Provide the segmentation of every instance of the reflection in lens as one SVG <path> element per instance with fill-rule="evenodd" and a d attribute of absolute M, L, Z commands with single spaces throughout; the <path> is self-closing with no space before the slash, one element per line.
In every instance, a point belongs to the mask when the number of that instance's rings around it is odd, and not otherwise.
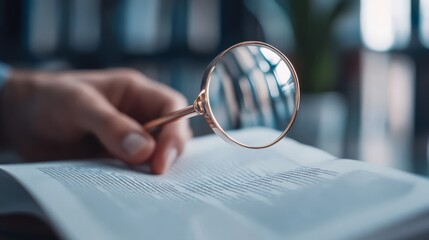
<path fill-rule="evenodd" d="M 209 105 L 214 117 L 222 129 L 231 137 L 231 131 L 239 129 L 260 127 L 279 130 L 282 132 L 287 128 L 294 114 L 296 106 L 296 87 L 292 72 L 288 65 L 277 52 L 267 47 L 258 45 L 243 45 L 233 49 L 224 55 L 222 59 L 217 63 L 210 79 L 208 95 L 209 99 Z M 270 144 L 277 139 L 239 139 L 232 137 L 235 141 L 252 147 L 263 146 Z"/>

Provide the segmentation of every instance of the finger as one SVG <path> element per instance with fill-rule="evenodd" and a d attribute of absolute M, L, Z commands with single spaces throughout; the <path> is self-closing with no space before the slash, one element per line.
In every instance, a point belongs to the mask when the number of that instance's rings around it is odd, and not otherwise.
<path fill-rule="evenodd" d="M 109 97 L 109 101 L 119 108 L 123 112 L 128 114 L 132 117 L 141 122 L 144 122 L 160 116 L 164 108 L 163 108 L 169 100 L 174 99 L 179 102 L 187 101 L 182 95 L 173 89 L 166 85 L 150 79 L 140 72 L 132 69 L 109 69 L 102 72 L 96 72 L 86 71 L 81 73 L 81 79 L 93 86 L 104 95 Z"/>
<path fill-rule="evenodd" d="M 183 95 L 176 91 L 166 86 L 160 85 L 164 88 L 157 88 L 158 93 L 157 97 L 149 98 L 147 94 L 141 94 L 137 95 L 129 109 L 128 113 L 134 118 L 142 124 L 143 124 L 160 117 L 171 113 L 175 111 L 184 109 L 188 104 L 187 100 Z M 134 89 L 140 89 L 141 92 L 144 92 L 146 87 L 142 85 Z M 146 111 L 142 111 L 143 108 Z"/>
<path fill-rule="evenodd" d="M 125 89 L 127 92 L 123 95 L 120 106 L 120 109 L 141 123 L 143 123 L 147 121 L 182 108 L 186 107 L 187 101 L 182 95 L 171 88 L 165 85 L 150 80 L 140 73 L 135 71 L 125 69 L 114 69 L 108 71 L 110 80 L 108 86 L 115 86 L 115 91 L 119 89 Z M 159 134 L 157 138 L 156 148 L 151 159 L 152 168 L 154 173 L 161 173 L 167 170 L 172 163 L 183 150 L 185 143 L 192 135 L 188 124 L 186 120 L 176 123 L 168 124 Z M 101 88 L 99 84 L 107 84 L 106 81 L 99 81 L 96 88 Z M 112 93 L 108 89 L 106 91 Z"/>
<path fill-rule="evenodd" d="M 81 128 L 94 134 L 102 143 L 110 153 L 128 163 L 134 164 L 142 163 L 149 159 L 153 152 L 155 147 L 155 141 L 135 120 L 120 112 L 115 108 L 103 97 L 96 91 L 88 90 L 93 91 L 78 97 L 75 106 L 80 106 L 75 110 L 76 121 Z"/>
<path fill-rule="evenodd" d="M 164 126 L 156 140 L 157 142 L 155 150 L 151 158 L 151 169 L 154 174 L 160 174 L 164 173 L 172 166 L 176 159 L 180 156 L 184 149 L 186 142 L 192 137 L 192 133 L 187 120 L 182 119 L 176 122 L 168 124 Z"/>
<path fill-rule="evenodd" d="M 187 119 L 181 119 L 174 122 L 164 125 L 156 139 L 157 144 L 155 150 L 151 159 L 151 169 L 153 173 L 158 174 L 163 173 L 168 170 L 177 158 L 179 157 L 183 150 L 187 141 L 191 138 L 192 132 Z M 184 98 L 178 97 L 180 98 L 173 98 L 166 100 L 165 104 L 162 108 L 161 114 L 165 114 L 182 108 L 186 106 L 186 102 Z"/>

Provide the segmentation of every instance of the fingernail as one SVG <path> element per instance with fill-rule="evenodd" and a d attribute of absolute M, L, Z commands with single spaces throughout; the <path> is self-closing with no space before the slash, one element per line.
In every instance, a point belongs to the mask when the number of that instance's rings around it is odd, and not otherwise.
<path fill-rule="evenodd" d="M 171 149 L 168 153 L 166 160 L 165 166 L 164 168 L 164 172 L 168 170 L 172 165 L 176 159 L 178 154 L 178 153 L 177 149 L 173 148 L 174 149 Z"/>
<path fill-rule="evenodd" d="M 127 153 L 128 155 L 133 156 L 144 148 L 148 141 L 140 134 L 136 133 L 129 133 L 124 139 L 122 143 L 124 149 Z"/>

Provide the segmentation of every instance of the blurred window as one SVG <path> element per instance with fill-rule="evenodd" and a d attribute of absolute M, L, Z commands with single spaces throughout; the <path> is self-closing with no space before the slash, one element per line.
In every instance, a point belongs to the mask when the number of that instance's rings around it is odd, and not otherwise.
<path fill-rule="evenodd" d="M 385 51 L 393 49 L 403 49 L 409 44 L 411 33 L 411 1 L 407 0 L 361 0 L 361 25 L 363 42 L 365 46 L 372 50 L 379 51 Z"/>
<path fill-rule="evenodd" d="M 419 34 L 420 40 L 425 47 L 428 48 L 429 48 L 429 0 L 420 0 L 420 23 Z"/>

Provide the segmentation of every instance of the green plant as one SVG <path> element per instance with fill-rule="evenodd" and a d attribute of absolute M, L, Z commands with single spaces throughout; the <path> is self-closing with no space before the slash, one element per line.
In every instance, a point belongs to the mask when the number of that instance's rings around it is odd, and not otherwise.
<path fill-rule="evenodd" d="M 303 91 L 310 92 L 320 92 L 332 90 L 337 85 L 338 61 L 332 39 L 332 32 L 334 23 L 338 18 L 354 1 L 346 0 L 333 0 L 334 2 L 329 9 L 320 10 L 315 8 L 315 0 L 279 0 L 282 5 L 285 9 L 290 17 L 295 39 L 295 60 Z"/>

